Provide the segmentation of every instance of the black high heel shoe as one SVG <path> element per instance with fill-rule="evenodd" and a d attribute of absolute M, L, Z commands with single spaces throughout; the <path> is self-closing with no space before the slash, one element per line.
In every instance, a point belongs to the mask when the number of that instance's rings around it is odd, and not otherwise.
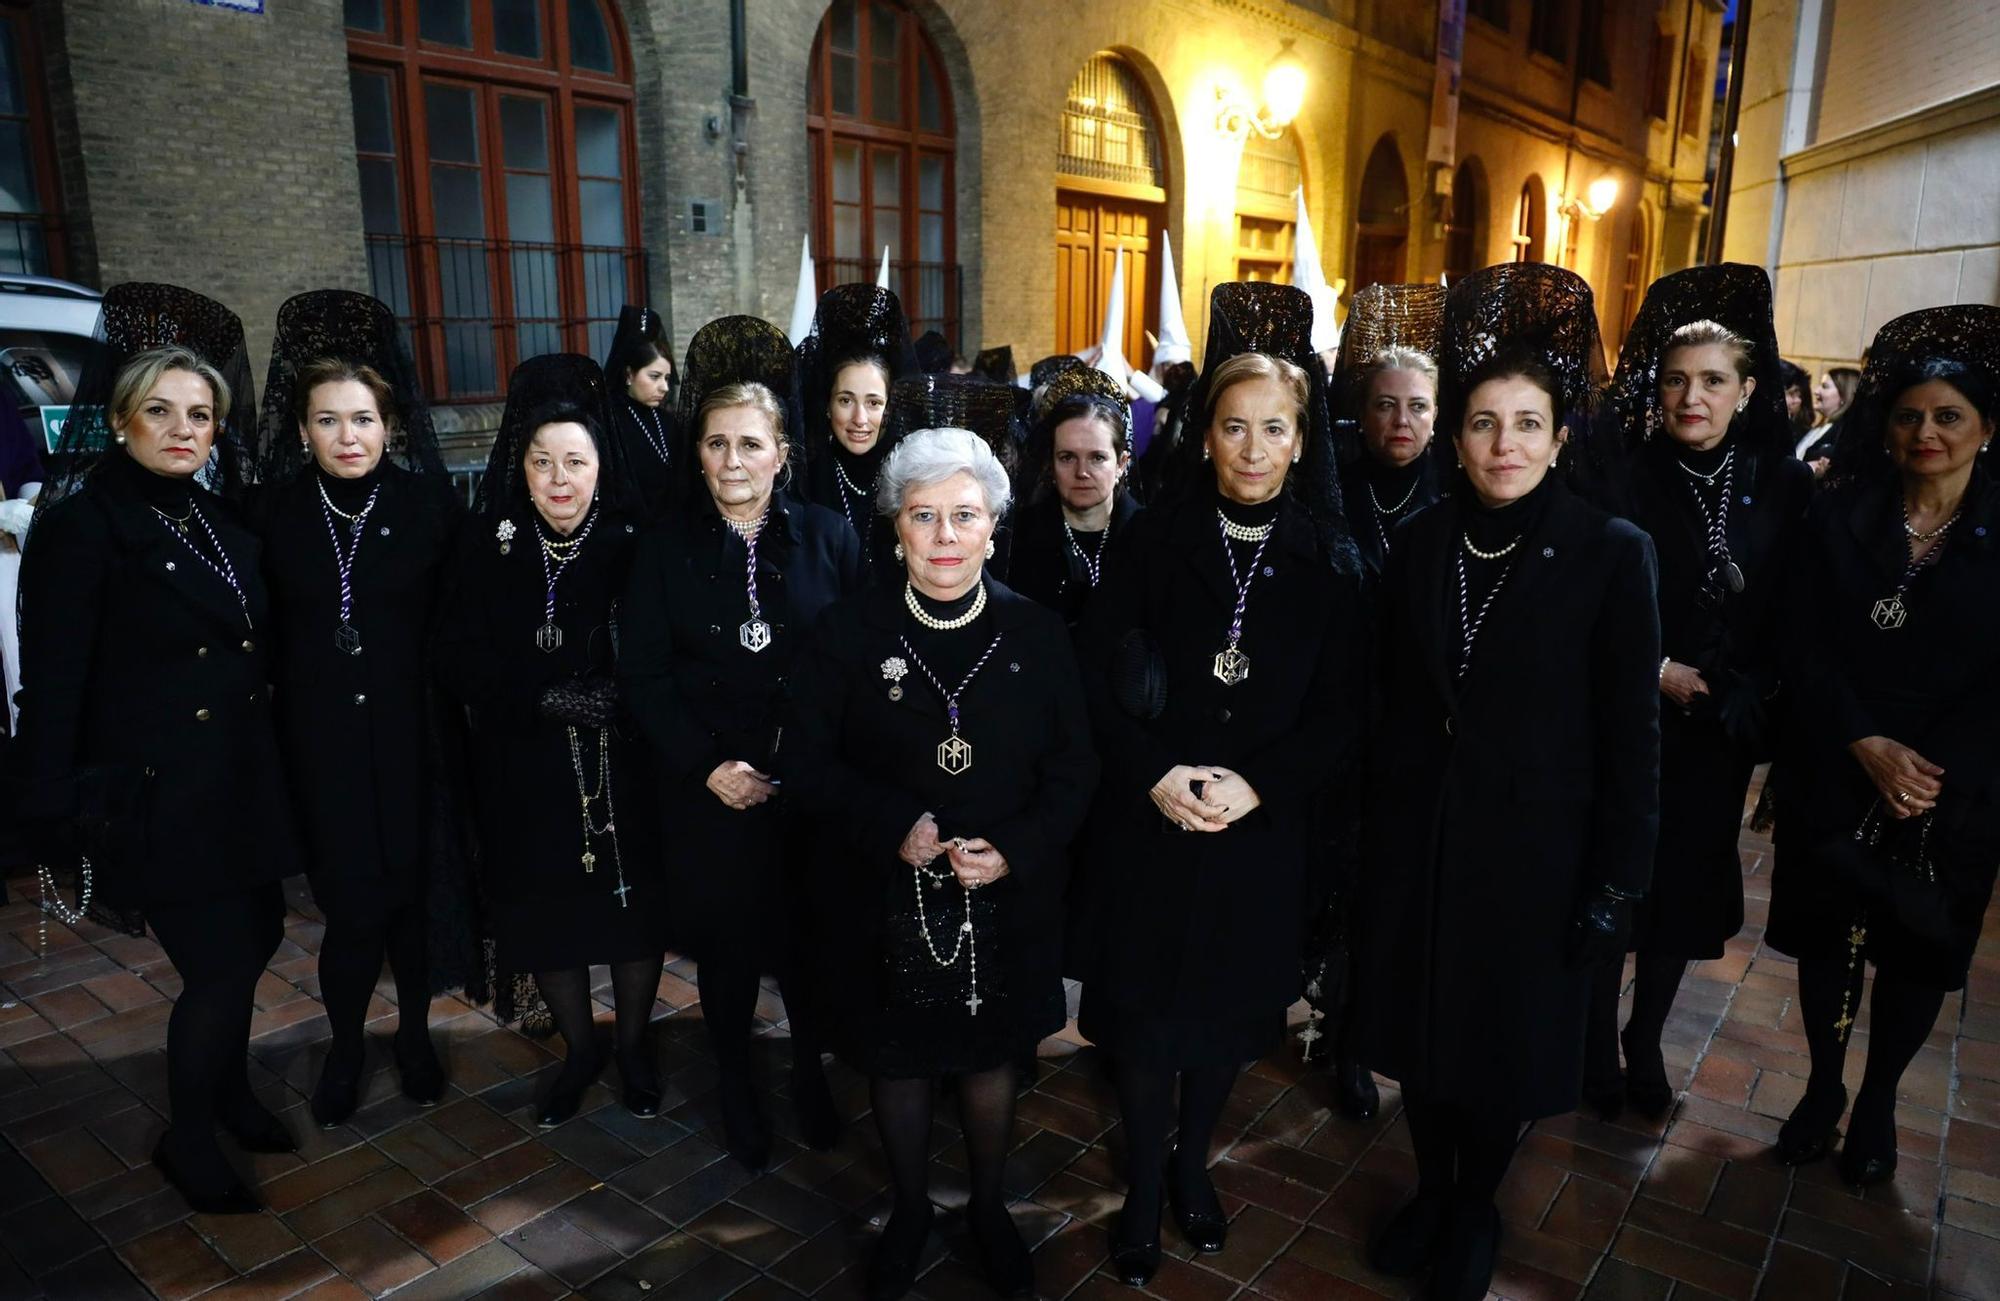
<path fill-rule="evenodd" d="M 1629 1027 L 1619 1035 L 1626 1068 L 1625 1095 L 1635 1112 L 1649 1119 L 1659 1119 L 1673 1107 L 1675 1092 L 1667 1078 L 1662 1052 L 1657 1042 L 1635 1051 Z"/>
<path fill-rule="evenodd" d="M 272 1113 L 253 1098 L 234 1113 L 222 1119 L 223 1127 L 244 1151 L 263 1154 L 290 1154 L 299 1151 L 298 1141 L 288 1128 Z"/>
<path fill-rule="evenodd" d="M 1201 1173 L 1208 1206 L 1190 1206 L 1183 1198 L 1176 1181 L 1170 1173 L 1167 1181 L 1169 1202 L 1178 1228 L 1185 1242 L 1199 1254 L 1208 1255 L 1220 1254 L 1225 1248 L 1228 1224 L 1205 1169 Z M 1170 1160 L 1169 1171 L 1175 1162 Z"/>
<path fill-rule="evenodd" d="M 1125 1286 L 1144 1289 L 1151 1283 L 1161 1264 L 1161 1247 L 1157 1216 L 1147 1239 L 1136 1242 L 1126 1231 L 1125 1212 L 1121 1211 L 1111 1233 L 1109 1254 L 1113 1275 Z"/>
<path fill-rule="evenodd" d="M 1342 1057 L 1336 1059 L 1330 1073 L 1333 1080 L 1336 1105 L 1343 1114 L 1358 1121 L 1366 1122 L 1374 1120 L 1379 1108 L 1379 1090 L 1370 1071 L 1359 1062 Z"/>
<path fill-rule="evenodd" d="M 220 1215 L 254 1214 L 262 1210 L 262 1203 L 231 1171 L 220 1184 L 199 1183 L 191 1179 L 190 1174 L 173 1160 L 169 1152 L 167 1138 L 163 1135 L 151 1153 L 151 1160 L 166 1179 L 196 1213 Z"/>
<path fill-rule="evenodd" d="M 1397 1212 L 1370 1240 L 1367 1257 L 1370 1267 L 1378 1273 L 1394 1277 L 1414 1277 L 1424 1271 L 1438 1256 L 1445 1230 L 1448 1202 L 1444 1195 L 1420 1193 Z"/>
<path fill-rule="evenodd" d="M 657 1116 L 662 1102 L 662 1093 L 656 1072 L 650 1061 L 621 1052 L 618 1057 L 623 1106 L 633 1115 L 642 1118 L 653 1118 Z"/>
<path fill-rule="evenodd" d="M 874 1250 L 867 1267 L 865 1293 L 869 1301 L 896 1301 L 914 1286 L 918 1266 L 928 1241 L 934 1210 L 927 1202 L 917 1224 L 898 1224 L 899 1215 L 893 1212 Z"/>
<path fill-rule="evenodd" d="M 1865 1188 L 1888 1182 L 1893 1178 L 1898 1164 L 1897 1138 L 1893 1106 L 1885 1122 L 1877 1123 L 1863 1114 L 1863 1103 L 1870 1101 L 1864 1094 L 1849 1121 L 1846 1136 L 1837 1161 L 1837 1168 L 1842 1180 L 1852 1186 Z"/>
<path fill-rule="evenodd" d="M 538 1110 L 537 1123 L 540 1128 L 554 1128 L 574 1118 L 578 1111 L 584 1094 L 595 1080 L 602 1067 L 601 1061 L 594 1056 L 588 1059 L 566 1061 L 548 1095 Z"/>
<path fill-rule="evenodd" d="M 1782 1126 L 1776 1145 L 1776 1153 L 1781 1164 L 1796 1166 L 1819 1160 L 1829 1152 L 1840 1119 L 1846 1108 L 1848 1094 L 1843 1084 L 1836 1092 L 1815 1096 L 1810 1087 Z"/>
<path fill-rule="evenodd" d="M 331 1129 L 343 1124 L 352 1116 L 358 1104 L 358 1092 L 365 1065 L 365 1051 L 357 1051 L 350 1055 L 330 1051 L 322 1066 L 321 1073 L 310 1101 L 310 1112 L 315 1122 L 323 1129 Z"/>
<path fill-rule="evenodd" d="M 966 1218 L 974 1257 L 988 1283 L 999 1296 L 1010 1299 L 1031 1297 L 1034 1292 L 1034 1275 L 1031 1255 L 1014 1222 L 1004 1206 L 990 1209 L 968 1204 Z"/>

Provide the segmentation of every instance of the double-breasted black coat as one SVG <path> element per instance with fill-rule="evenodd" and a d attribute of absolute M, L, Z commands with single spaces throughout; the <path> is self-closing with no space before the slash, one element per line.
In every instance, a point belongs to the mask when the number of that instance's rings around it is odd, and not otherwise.
<path fill-rule="evenodd" d="M 1068 849 L 1089 804 L 1098 772 L 1069 633 L 1058 616 L 987 577 L 988 609 L 973 626 L 949 635 L 979 637 L 985 624 L 1002 640 L 961 697 L 962 737 L 973 746 L 974 763 L 956 776 L 939 767 L 938 749 L 949 733 L 944 703 L 908 659 L 900 638 L 910 625 L 900 587 L 878 582 L 828 608 L 803 649 L 794 674 L 794 724 L 779 758 L 790 809 L 815 839 L 806 882 L 817 974 L 842 996 L 828 1010 L 833 1046 L 870 1074 L 914 1075 L 991 1068 L 1061 1027 L 1065 1019 L 1060 960 Z M 984 1007 L 971 1014 L 954 999 L 935 1009 L 905 1006 L 891 954 L 891 927 L 905 922 L 914 892 L 913 869 L 898 856 L 904 838 L 927 811 L 946 837 L 984 837 L 1007 859 L 1009 874 L 976 894 L 996 915 L 996 944 L 979 957 Z M 929 896 L 943 905 L 930 922 L 941 941 L 952 934 L 958 890 L 950 884 Z"/>
<path fill-rule="evenodd" d="M 622 611 L 620 671 L 629 708 L 654 752 L 668 907 L 668 941 L 675 950 L 705 961 L 715 958 L 782 966 L 797 905 L 781 862 L 783 796 L 740 812 L 725 805 L 705 783 L 718 764 L 735 759 L 772 774 L 780 758 L 791 675 L 812 626 L 827 606 L 864 585 L 865 574 L 858 541 L 842 517 L 823 508 L 777 497 L 758 541 L 758 599 L 773 640 L 758 653 L 744 648 L 738 630 L 748 618 L 746 543 L 704 502 L 641 535 Z"/>
<path fill-rule="evenodd" d="M 33 528 L 21 573 L 22 726 L 15 750 L 24 774 L 22 810 L 54 854 L 82 850 L 92 861 L 97 899 L 114 907 L 142 909 L 189 903 L 239 893 L 300 871 L 270 700 L 269 609 L 258 543 L 230 505 L 195 485 L 171 485 L 176 516 L 190 497 L 232 566 L 246 603 L 149 507 L 168 485 L 121 453 L 111 452 L 78 493 L 50 507 Z M 190 535 L 206 546 L 208 533 L 193 523 Z"/>
<path fill-rule="evenodd" d="M 1527 1119 L 1571 1111 L 1580 1095 L 1588 974 L 1565 959 L 1577 906 L 1605 884 L 1633 894 L 1647 889 L 1658 826 L 1660 644 L 1652 544 L 1636 526 L 1605 514 L 1550 481 L 1546 504 L 1518 546 L 1519 560 L 1481 627 L 1468 673 L 1455 681 L 1460 649 L 1455 558 L 1466 501 L 1448 496 L 1404 525 L 1388 563 L 1379 600 L 1381 695 L 1370 755 L 1354 945 L 1362 989 L 1362 1056 L 1373 1068 L 1435 1099 Z"/>
<path fill-rule="evenodd" d="M 423 478 L 385 459 L 365 482 L 331 485 L 349 514 L 362 508 L 370 490 L 379 493 L 353 550 L 350 622 L 362 638 L 359 655 L 337 648 L 341 578 L 315 466 L 261 494 L 251 514 L 264 543 L 264 573 L 271 595 L 273 664 L 279 737 L 316 903 L 331 916 L 343 911 L 367 915 L 424 898 L 438 754 L 429 655 L 441 578 L 459 536 L 463 509 L 447 482 Z"/>
<path fill-rule="evenodd" d="M 1093 592 L 1086 564 L 1066 538 L 1060 499 L 1053 492 L 1023 508 L 1015 521 L 1006 581 L 1016 592 L 1057 611 L 1072 628 L 1077 625 Z M 1107 548 L 1129 528 L 1141 509 L 1135 494 L 1123 489 L 1115 496 L 1107 538 L 1089 540 L 1085 546 Z M 1100 560 L 1100 582 L 1106 566 Z"/>
<path fill-rule="evenodd" d="M 1797 958 L 1845 957 L 1851 925 L 1865 921 L 1867 959 L 1901 978 L 1948 991 L 1963 987 L 2000 861 L 2000 617 L 2000 484 L 1977 468 L 1940 557 L 1918 574 L 1903 597 L 1907 613 L 1900 627 L 1881 629 L 1871 617 L 1876 603 L 1894 593 L 1908 559 L 1900 485 L 1892 481 L 1850 482 L 1818 496 L 1809 515 L 1807 544 L 1819 559 L 1800 568 L 1784 748 L 1785 790 L 1810 790 L 1811 799 L 1785 798 L 1778 826 L 1767 945 Z M 1942 795 L 1931 817 L 1928 849 L 1949 903 L 1950 937 L 1942 944 L 1916 936 L 1884 908 L 1868 908 L 1850 885 L 1830 871 L 1817 849 L 1851 837 L 1879 795 L 1846 746 L 1877 734 L 1902 743 L 1944 769 Z"/>
<path fill-rule="evenodd" d="M 1706 530 L 1676 443 L 1662 435 L 1638 456 L 1631 486 L 1631 516 L 1654 540 L 1663 655 L 1699 671 L 1711 690 L 1686 710 L 1661 698 L 1660 832 L 1651 885 L 1633 934 L 1634 948 L 1693 959 L 1717 958 L 1743 924 L 1742 870 L 1738 847 L 1745 797 L 1755 764 L 1769 759 L 1782 666 L 1783 625 L 1814 481 L 1808 466 L 1783 452 L 1735 444 L 1727 528 L 1730 557 L 1745 577 L 1743 593 L 1726 593 L 1718 605 L 1702 591 L 1711 565 Z M 1723 721 L 1725 709 L 1742 720 L 1734 729 Z"/>
<path fill-rule="evenodd" d="M 1219 497 L 1207 492 L 1177 505 L 1148 508 L 1114 548 L 1077 640 L 1104 775 L 1079 855 L 1069 950 L 1069 974 L 1082 980 L 1084 1030 L 1113 1051 L 1188 1057 L 1165 1065 L 1208 1065 L 1208 1054 L 1257 1056 L 1275 1046 L 1284 1010 L 1299 997 L 1306 934 L 1331 888 L 1333 871 L 1320 812 L 1334 783 L 1351 778 L 1364 716 L 1357 692 L 1366 638 L 1359 586 L 1321 558 L 1304 512 L 1287 500 L 1250 590 L 1240 647 L 1250 660 L 1249 678 L 1231 687 L 1213 675 L 1213 659 L 1226 642 L 1235 601 L 1217 518 Z M 1165 822 L 1148 793 L 1170 767 L 1182 765 L 1219 765 L 1239 772 L 1259 795 L 1261 806 L 1220 833 L 1191 833 Z M 1165 705 L 1159 718 L 1144 721 L 1120 710 L 1111 687 L 1114 657 L 1134 629 L 1148 633 L 1165 663 Z M 1163 1044 L 1146 1028 L 1166 1023 L 1228 1027 L 1193 1044 Z"/>
<path fill-rule="evenodd" d="M 619 866 L 630 892 L 621 904 L 608 837 L 597 837 L 591 871 L 581 863 L 586 841 L 579 805 L 579 779 L 594 798 L 600 790 L 597 728 L 577 727 L 577 753 L 572 754 L 570 727 L 540 712 L 544 689 L 569 679 L 609 677 L 615 673 L 617 603 L 626 586 L 638 526 L 602 505 L 593 530 L 556 585 L 556 621 L 565 636 L 559 649 L 545 653 L 535 642 L 545 617 L 545 580 L 532 518 L 520 522 L 503 555 L 490 519 L 469 519 L 447 581 L 433 657 L 443 686 L 470 711 L 473 786 L 481 836 L 480 865 L 501 967 L 509 972 L 549 970 L 640 959 L 661 949 L 661 894 L 654 820 L 647 813 L 653 786 L 647 749 L 626 722 L 608 728 L 611 808 L 593 802 L 591 819 L 600 828 L 609 813 L 616 826 Z"/>

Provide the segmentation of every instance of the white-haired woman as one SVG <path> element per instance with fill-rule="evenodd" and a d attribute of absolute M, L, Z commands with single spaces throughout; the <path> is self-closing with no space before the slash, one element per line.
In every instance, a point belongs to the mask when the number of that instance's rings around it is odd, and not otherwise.
<path fill-rule="evenodd" d="M 984 442 L 964 429 L 933 429 L 903 439 L 883 465 L 877 506 L 893 523 L 906 580 L 874 587 L 831 606 L 804 650 L 794 677 L 795 740 L 780 761 L 798 814 L 818 821 L 823 854 L 810 873 L 823 979 L 849 992 L 829 1021 L 833 1047 L 871 1077 L 872 1101 L 894 1185 L 895 1209 L 868 1271 L 870 1297 L 897 1297 L 912 1284 L 932 1219 L 927 1177 L 936 1078 L 954 1075 L 971 1176 L 970 1228 L 981 1266 L 1003 1295 L 1027 1295 L 1033 1284 L 1029 1256 L 1005 1209 L 1001 1177 L 1012 1134 L 1015 1058 L 1066 1020 L 1059 960 L 1068 843 L 1083 819 L 1097 774 L 1078 673 L 1061 618 L 983 574 L 994 529 L 1011 500 L 1006 473 Z"/>

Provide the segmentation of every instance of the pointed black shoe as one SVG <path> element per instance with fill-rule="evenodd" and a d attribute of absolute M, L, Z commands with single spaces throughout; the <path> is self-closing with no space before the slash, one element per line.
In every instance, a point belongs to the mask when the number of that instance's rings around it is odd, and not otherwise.
<path fill-rule="evenodd" d="M 445 1097 L 448 1081 L 427 1032 L 414 1048 L 406 1048 L 400 1033 L 394 1040 L 394 1056 L 397 1064 L 402 1092 L 405 1097 L 425 1107 L 435 1106 Z"/>
<path fill-rule="evenodd" d="M 1847 1090 L 1843 1085 L 1837 1093 L 1815 1096 L 1809 1088 L 1782 1126 L 1776 1145 L 1776 1154 L 1782 1164 L 1796 1166 L 1818 1161 L 1829 1152 L 1840 1119 L 1846 1108 Z"/>
<path fill-rule="evenodd" d="M 357 1051 L 350 1057 L 329 1051 L 310 1101 L 310 1112 L 315 1122 L 323 1129 L 331 1129 L 343 1124 L 352 1116 L 358 1104 L 359 1089 L 365 1063 L 365 1052 Z"/>
<path fill-rule="evenodd" d="M 1500 1218 L 1496 1208 L 1490 1204 L 1454 1207 L 1448 1215 L 1442 1248 L 1426 1294 L 1434 1301 L 1483 1301 L 1487 1294 L 1495 1267 L 1501 1230 Z"/>
<path fill-rule="evenodd" d="M 1659 1119 L 1673 1107 L 1675 1092 L 1667 1077 L 1662 1053 L 1658 1043 L 1635 1048 L 1628 1028 L 1619 1035 L 1626 1067 L 1625 1098 L 1635 1112 L 1648 1119 Z"/>
<path fill-rule="evenodd" d="M 621 1100 L 628 1112 L 640 1118 L 653 1118 L 658 1115 L 662 1101 L 662 1093 L 656 1070 L 649 1059 L 620 1050 L 617 1055 L 621 1086 Z"/>
<path fill-rule="evenodd" d="M 1898 1163 L 1897 1140 L 1893 1109 L 1886 1124 L 1873 1124 L 1863 1115 L 1863 1104 L 1868 1101 L 1865 1095 L 1857 1101 L 1855 1115 L 1850 1116 L 1845 1138 L 1837 1160 L 1837 1169 L 1842 1180 L 1851 1186 L 1865 1188 L 1885 1183 L 1893 1179 Z"/>
<path fill-rule="evenodd" d="M 1110 1234 L 1109 1256 L 1112 1274 L 1124 1285 L 1135 1288 L 1145 1288 L 1151 1283 L 1161 1264 L 1161 1245 L 1156 1218 L 1149 1240 L 1135 1242 L 1125 1234 L 1124 1215 L 1122 1210 Z"/>
<path fill-rule="evenodd" d="M 152 1152 L 151 1160 L 166 1179 L 196 1213 L 222 1215 L 254 1214 L 262 1211 L 262 1203 L 231 1171 L 224 1183 L 214 1186 L 197 1186 L 168 1154 L 167 1140 L 164 1134 Z"/>
<path fill-rule="evenodd" d="M 1449 1201 L 1443 1194 L 1420 1194 L 1397 1212 L 1372 1238 L 1368 1247 L 1368 1263 L 1376 1272 L 1393 1277 L 1415 1277 L 1436 1261 L 1444 1236 Z"/>
<path fill-rule="evenodd" d="M 899 1224 L 897 1214 L 892 1214 L 870 1258 L 865 1278 L 865 1295 L 869 1301 L 896 1301 L 914 1286 L 917 1270 L 927 1243 L 934 1212 L 927 1202 L 919 1223 Z"/>
<path fill-rule="evenodd" d="M 1343 1114 L 1354 1120 L 1365 1122 L 1372 1121 L 1379 1110 L 1379 1090 L 1371 1072 L 1359 1062 L 1337 1057 L 1331 1071 L 1336 1105 Z"/>
<path fill-rule="evenodd" d="M 1014 1222 L 1004 1207 L 989 1211 L 969 1205 L 966 1214 L 972 1253 L 986 1280 L 997 1295 L 1011 1299 L 1033 1297 L 1034 1277 L 1031 1255 Z"/>
<path fill-rule="evenodd" d="M 601 1070 L 601 1062 L 593 1058 L 584 1062 L 568 1060 L 560 1071 L 548 1095 L 538 1109 L 537 1124 L 541 1129 L 554 1128 L 574 1118 L 578 1111 L 583 1097 Z"/>
<path fill-rule="evenodd" d="M 1212 1255 L 1221 1253 L 1225 1248 L 1228 1225 L 1206 1171 L 1201 1172 L 1205 1196 L 1199 1199 L 1204 1205 L 1191 1205 L 1195 1199 L 1184 1199 L 1176 1181 L 1170 1172 L 1167 1180 L 1169 1201 L 1177 1227 L 1185 1242 L 1199 1254 Z M 1174 1163 L 1170 1158 L 1169 1171 Z"/>
<path fill-rule="evenodd" d="M 298 1140 L 281 1121 L 260 1103 L 253 1099 L 235 1114 L 223 1119 L 223 1127 L 244 1151 L 263 1154 L 290 1154 L 299 1151 Z"/>

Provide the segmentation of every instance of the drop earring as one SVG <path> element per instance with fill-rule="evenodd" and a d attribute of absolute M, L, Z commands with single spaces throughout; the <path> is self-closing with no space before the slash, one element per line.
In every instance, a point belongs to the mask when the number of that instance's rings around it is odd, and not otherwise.
<path fill-rule="evenodd" d="M 1202 453 L 1202 460 L 1205 462 L 1212 460 L 1211 451 L 1205 444 Z"/>
<path fill-rule="evenodd" d="M 984 551 L 984 555 L 987 560 L 991 560 L 994 556 L 996 551 L 995 544 L 990 540 L 985 544 Z"/>
<path fill-rule="evenodd" d="M 895 559 L 899 562 L 904 561 L 906 557 L 905 548 L 899 541 L 894 547 L 893 552 Z"/>

